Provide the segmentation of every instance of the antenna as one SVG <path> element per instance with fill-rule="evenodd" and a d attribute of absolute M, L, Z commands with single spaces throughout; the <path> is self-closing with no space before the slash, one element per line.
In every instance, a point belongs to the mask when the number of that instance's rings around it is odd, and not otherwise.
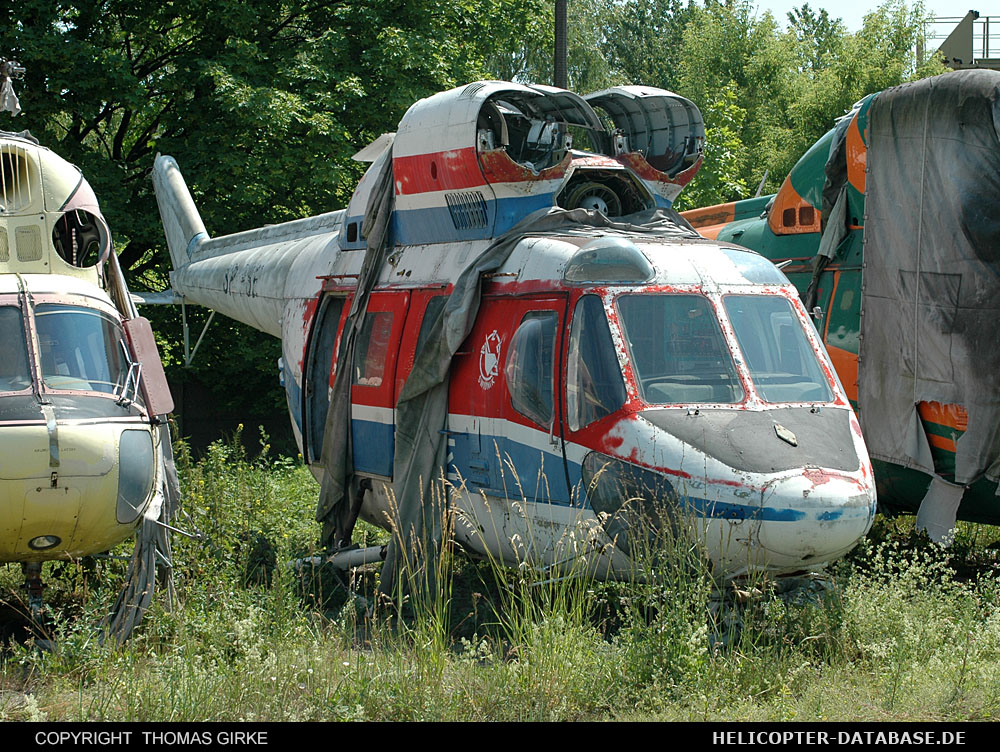
<path fill-rule="evenodd" d="M 767 179 L 769 171 L 770 170 L 766 169 L 762 179 L 758 187 L 754 196 L 755 198 L 761 196 L 763 188 Z"/>

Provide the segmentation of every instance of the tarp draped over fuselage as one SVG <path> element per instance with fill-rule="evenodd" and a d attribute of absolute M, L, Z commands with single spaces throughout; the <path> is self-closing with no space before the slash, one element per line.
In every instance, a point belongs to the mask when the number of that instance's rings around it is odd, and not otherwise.
<path fill-rule="evenodd" d="M 994 71 L 969 71 L 964 74 L 931 78 L 884 91 L 873 102 L 869 116 L 867 194 L 859 378 L 859 400 L 866 441 L 872 457 L 934 473 L 930 448 L 916 408 L 921 401 L 965 406 L 969 428 L 956 442 L 955 483 L 965 485 L 983 476 L 1000 480 L 1000 240 L 1000 138 L 1000 84 Z"/>
<path fill-rule="evenodd" d="M 380 591 L 389 595 L 401 585 L 431 589 L 434 585 L 433 558 L 441 547 L 447 494 L 443 486 L 446 470 L 449 373 L 453 357 L 474 326 L 479 308 L 482 276 L 500 269 L 520 241 L 528 237 L 582 235 L 593 239 L 595 229 L 617 235 L 698 238 L 696 231 L 672 209 L 656 209 L 612 220 L 595 210 L 550 208 L 534 212 L 491 243 L 468 263 L 458 276 L 447 301 L 421 348 L 415 353 L 414 364 L 395 406 L 395 442 L 393 472 L 393 535 L 382 572 Z M 358 477 L 354 476 L 350 442 L 351 384 L 355 336 L 363 324 L 367 300 L 392 247 L 393 183 L 391 153 L 387 158 L 366 208 L 364 233 L 369 245 L 337 359 L 335 383 L 327 418 L 323 454 L 324 478 L 317 509 L 317 520 L 323 523 L 323 545 L 335 547 L 349 542 L 360 504 Z M 399 580 L 403 569 L 407 571 L 407 582 Z"/>

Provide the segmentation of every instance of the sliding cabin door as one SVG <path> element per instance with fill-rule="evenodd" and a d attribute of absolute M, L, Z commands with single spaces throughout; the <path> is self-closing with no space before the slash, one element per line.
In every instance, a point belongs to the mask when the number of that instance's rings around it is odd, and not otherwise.
<path fill-rule="evenodd" d="M 304 455 L 310 464 L 319 463 L 322 454 L 326 420 L 335 373 L 337 348 L 344 317 L 347 299 L 342 295 L 326 294 L 319 304 L 307 350 L 303 389 L 303 421 L 302 430 Z"/>

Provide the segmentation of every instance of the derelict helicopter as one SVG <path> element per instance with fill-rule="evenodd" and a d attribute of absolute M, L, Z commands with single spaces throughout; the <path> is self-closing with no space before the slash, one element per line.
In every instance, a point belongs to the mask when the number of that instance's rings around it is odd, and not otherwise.
<path fill-rule="evenodd" d="M 1000 71 L 980 69 L 950 72 L 866 96 L 800 158 L 776 194 L 682 213 L 706 237 L 745 245 L 782 264 L 820 328 L 827 350 L 859 415 L 874 462 L 880 504 L 887 511 L 917 513 L 917 525 L 939 542 L 950 538 L 957 519 L 1000 525 L 1000 417 L 996 409 L 1000 380 L 996 327 L 1000 272 L 997 261 L 996 183 L 983 177 L 998 174 L 1000 149 L 995 124 L 999 121 Z"/>
<path fill-rule="evenodd" d="M 173 407 L 148 321 L 138 316 L 113 250 L 110 232 L 93 190 L 77 168 L 40 144 L 29 133 L 0 131 L 0 339 L 4 346 L 0 380 L 0 563 L 22 563 L 31 613 L 37 622 L 42 613 L 42 563 L 103 553 L 139 533 L 126 585 L 107 619 L 108 633 L 123 639 L 131 631 L 151 597 L 157 566 L 169 563 L 169 541 L 161 524 L 169 519 L 177 500 L 177 486 L 165 416 Z M 3 60 L 5 91 L 20 67 Z"/>
<path fill-rule="evenodd" d="M 458 516 L 453 537 L 471 552 L 552 567 L 581 556 L 598 576 L 615 577 L 628 569 L 629 555 L 651 530 L 686 524 L 703 542 L 720 579 L 756 570 L 795 574 L 821 566 L 847 553 L 869 530 L 875 511 L 875 489 L 860 426 L 793 286 L 764 257 L 730 244 L 702 240 L 669 207 L 701 165 L 704 134 L 702 115 L 691 101 L 667 91 L 639 86 L 617 87 L 583 97 L 558 88 L 483 81 L 436 94 L 411 105 L 394 134 L 386 134 L 355 157 L 372 162 L 345 210 L 210 239 L 174 159 L 159 155 L 152 175 L 172 262 L 171 288 L 186 298 L 282 338 L 281 376 L 297 442 L 322 487 L 317 514 L 334 560 L 353 565 L 379 557 L 379 550 L 347 548 L 358 516 L 397 532 L 396 541 L 433 540 L 441 528 L 429 512 L 432 479 L 446 472 Z M 405 555 L 390 547 L 387 562 Z"/>

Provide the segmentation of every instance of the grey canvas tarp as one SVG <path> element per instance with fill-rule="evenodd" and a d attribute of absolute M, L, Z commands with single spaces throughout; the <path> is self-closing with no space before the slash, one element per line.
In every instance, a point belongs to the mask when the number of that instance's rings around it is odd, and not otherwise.
<path fill-rule="evenodd" d="M 518 243 L 526 237 L 609 234 L 698 238 L 697 233 L 673 210 L 657 209 L 612 221 L 597 211 L 551 208 L 535 211 L 473 258 L 459 274 L 448 299 L 416 357 L 395 409 L 395 442 L 393 472 L 394 533 L 382 572 L 380 591 L 386 595 L 396 592 L 404 569 L 407 589 L 429 589 L 435 587 L 433 563 L 442 543 L 446 492 L 439 482 L 445 473 L 449 375 L 452 358 L 473 327 L 479 310 L 481 277 L 501 267 Z M 350 377 L 355 337 L 362 325 L 368 298 L 391 246 L 391 213 L 393 209 L 391 156 L 389 152 L 366 209 L 364 234 L 369 246 L 337 359 L 337 377 L 328 413 L 323 451 L 324 477 L 317 509 L 317 519 L 324 524 L 323 544 L 334 547 L 348 544 L 363 492 L 353 474 L 350 422 Z"/>
<path fill-rule="evenodd" d="M 962 405 L 968 413 L 968 429 L 957 441 L 955 483 L 967 485 L 983 475 L 997 481 L 1000 452 L 1000 131 L 1000 72 L 972 70 L 938 76 L 884 91 L 874 100 L 869 116 L 859 388 L 863 432 L 872 457 L 935 474 L 929 444 L 916 410 L 921 401 Z"/>
<path fill-rule="evenodd" d="M 324 546 L 335 549 L 348 545 L 364 492 L 352 472 L 353 462 L 350 425 L 352 377 L 356 339 L 362 327 L 369 300 L 391 246 L 391 218 L 394 205 L 394 194 L 391 147 L 372 165 L 378 176 L 367 201 L 362 231 L 367 243 L 366 253 L 336 359 L 335 373 L 343 376 L 336 378 L 326 418 L 321 458 L 324 474 L 315 518 L 323 525 L 321 539 Z"/>

